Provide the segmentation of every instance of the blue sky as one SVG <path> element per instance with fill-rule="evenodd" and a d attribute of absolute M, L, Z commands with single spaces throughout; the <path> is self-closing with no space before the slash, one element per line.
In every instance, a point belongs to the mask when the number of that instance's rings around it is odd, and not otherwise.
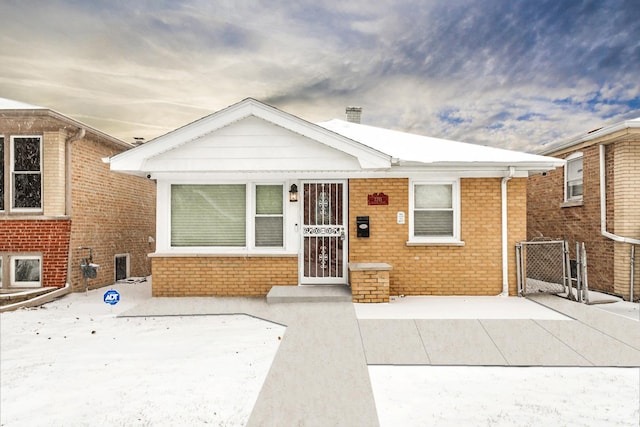
<path fill-rule="evenodd" d="M 366 1 L 302 0 L 294 2 L 267 1 L 155 0 L 4 0 L 0 5 L 0 96 L 48 107 L 130 142 L 137 136 L 151 139 L 250 96 L 313 122 L 343 117 L 346 105 L 363 106 L 362 123 L 443 138 L 535 152 L 543 145 L 564 140 L 604 125 L 640 116 L 640 5 L 637 0 L 588 1 L 540 0 L 426 1 L 422 0 Z"/>

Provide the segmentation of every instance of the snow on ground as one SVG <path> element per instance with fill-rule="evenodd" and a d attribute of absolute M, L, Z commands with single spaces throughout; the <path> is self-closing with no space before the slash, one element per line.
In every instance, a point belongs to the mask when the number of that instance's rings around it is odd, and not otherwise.
<path fill-rule="evenodd" d="M 517 367 L 466 367 L 370 366 L 369 370 L 381 426 L 519 426 L 640 426 L 640 372 L 639 368 Z"/>
<path fill-rule="evenodd" d="M 71 295 L 38 308 L 0 314 L 0 423 L 3 427 L 18 426 L 206 425 L 241 426 L 247 421 L 286 328 L 246 316 L 193 316 L 117 318 L 117 314 L 129 309 L 150 296 L 150 283 L 116 284 L 122 300 L 115 307 L 104 303 L 102 297 L 107 288 Z M 640 426 L 640 370 L 633 368 L 537 368 L 506 367 L 370 366 L 369 370 L 381 426 L 420 426 L 424 425 L 465 426 L 527 426 L 550 425 L 581 426 Z M 355 304 L 358 318 L 499 318 L 568 319 L 558 313 L 523 298 L 483 297 L 409 297 L 395 299 L 389 304 Z M 174 304 L 184 304 L 177 297 Z"/>
<path fill-rule="evenodd" d="M 354 304 L 357 317 L 361 319 L 531 319 L 570 320 L 570 318 L 525 298 L 515 297 L 483 296 L 411 296 L 409 297 L 391 297 L 389 303 L 377 304 Z"/>
<path fill-rule="evenodd" d="M 244 424 L 249 417 L 284 332 L 284 327 L 247 316 L 195 316 L 116 318 L 117 314 L 150 297 L 150 287 L 148 283 L 114 285 L 121 295 L 121 302 L 114 306 L 103 303 L 103 294 L 108 288 L 73 294 L 38 308 L 0 314 L 0 389 L 0 425 L 11 426 L 210 425 L 233 426 Z"/>

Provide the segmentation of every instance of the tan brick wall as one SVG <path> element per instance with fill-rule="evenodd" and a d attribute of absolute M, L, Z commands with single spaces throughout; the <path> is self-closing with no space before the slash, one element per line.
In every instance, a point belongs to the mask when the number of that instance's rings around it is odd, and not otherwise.
<path fill-rule="evenodd" d="M 152 258 L 153 272 L 153 296 L 163 297 L 194 296 L 266 296 L 272 286 L 298 285 L 298 257 L 210 257 L 156 257 Z"/>
<path fill-rule="evenodd" d="M 155 185 L 153 181 L 138 177 L 112 172 L 102 159 L 120 153 L 121 149 L 87 138 L 72 143 L 72 233 L 71 242 L 72 258 L 71 265 L 73 290 L 84 290 L 84 283 L 79 265 L 82 258 L 88 256 L 88 251 L 78 250 L 82 245 L 94 248 L 94 262 L 100 265 L 96 279 L 88 279 L 91 288 L 109 285 L 115 281 L 115 254 L 130 253 L 131 276 L 146 276 L 151 274 L 151 262 L 147 255 L 155 250 L 155 244 L 149 244 L 149 237 L 155 238 Z"/>
<path fill-rule="evenodd" d="M 385 303 L 389 302 L 389 271 L 385 270 L 363 270 L 359 271 L 349 271 L 349 281 L 351 288 L 354 303 Z"/>
<path fill-rule="evenodd" d="M 608 199 L 608 203 L 612 205 L 615 217 L 614 233 L 621 236 L 640 239 L 640 134 L 636 134 L 634 139 L 615 143 L 609 148 L 614 152 L 615 165 L 613 169 L 614 179 L 613 183 L 615 199 L 612 204 Z M 615 243 L 615 254 L 613 263 L 614 275 L 614 293 L 628 297 L 629 293 L 631 265 L 631 250 L 630 245 L 622 243 Z M 636 299 L 640 294 L 640 247 L 636 247 L 636 269 L 634 277 L 634 292 Z"/>
<path fill-rule="evenodd" d="M 502 291 L 501 212 L 501 178 L 473 179 L 460 180 L 461 200 L 461 239 L 465 242 L 465 246 L 407 246 L 408 235 L 409 179 L 354 179 L 349 181 L 350 219 L 349 262 L 380 262 L 390 264 L 393 268 L 390 272 L 390 295 L 496 295 Z M 526 237 L 526 179 L 513 179 L 508 183 L 509 247 L 509 284 L 510 294 L 516 294 L 515 260 L 515 244 Z M 369 215 L 371 225 L 371 238 L 355 238 L 355 216 Z M 389 196 L 389 206 L 368 206 L 367 194 L 383 192 Z M 395 223 L 398 210 L 406 213 L 407 221 L 403 226 Z"/>
<path fill-rule="evenodd" d="M 68 135 L 62 130 L 57 131 L 47 131 L 43 132 L 43 183 L 42 181 L 43 188 L 42 192 L 43 200 L 43 214 L 46 216 L 61 216 L 66 215 L 66 188 L 65 183 L 66 179 L 65 166 L 65 141 Z"/>

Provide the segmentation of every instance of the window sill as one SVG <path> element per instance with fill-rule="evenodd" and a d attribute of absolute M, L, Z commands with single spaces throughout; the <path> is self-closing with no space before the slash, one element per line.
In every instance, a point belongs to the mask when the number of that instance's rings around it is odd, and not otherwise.
<path fill-rule="evenodd" d="M 452 240 L 450 241 L 407 241 L 405 245 L 410 247 L 419 246 L 458 246 L 460 247 L 465 246 L 465 241 Z"/>
<path fill-rule="evenodd" d="M 224 257 L 228 258 L 237 257 L 249 258 L 256 257 L 254 258 L 260 257 L 264 258 L 269 257 L 277 257 L 281 258 L 298 257 L 298 253 L 272 252 L 261 253 L 255 252 L 178 252 L 158 252 L 154 253 L 149 253 L 148 258 L 170 258 L 191 257 L 195 258 L 216 257 Z"/>
<path fill-rule="evenodd" d="M 583 200 L 569 200 L 571 201 L 566 201 L 560 204 L 560 208 L 564 208 L 575 207 L 583 206 Z"/>

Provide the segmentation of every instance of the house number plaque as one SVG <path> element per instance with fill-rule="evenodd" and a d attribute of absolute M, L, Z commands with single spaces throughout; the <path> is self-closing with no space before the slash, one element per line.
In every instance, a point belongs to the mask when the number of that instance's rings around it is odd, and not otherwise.
<path fill-rule="evenodd" d="M 389 204 L 388 199 L 388 195 L 387 195 L 383 193 L 376 193 L 368 195 L 368 205 L 387 205 Z"/>

